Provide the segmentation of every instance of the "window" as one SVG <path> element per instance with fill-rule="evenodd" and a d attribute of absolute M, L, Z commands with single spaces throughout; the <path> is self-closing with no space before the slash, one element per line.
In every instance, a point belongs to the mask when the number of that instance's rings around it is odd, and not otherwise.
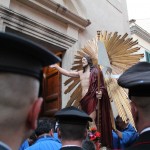
<path fill-rule="evenodd" d="M 146 60 L 148 62 L 150 62 L 150 52 L 146 51 L 145 50 Z"/>

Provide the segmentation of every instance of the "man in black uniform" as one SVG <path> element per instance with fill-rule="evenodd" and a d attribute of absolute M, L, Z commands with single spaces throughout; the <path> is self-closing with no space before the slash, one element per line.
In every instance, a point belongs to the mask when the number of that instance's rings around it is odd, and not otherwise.
<path fill-rule="evenodd" d="M 118 84 L 123 87 L 129 89 L 129 97 L 131 100 L 131 109 L 135 124 L 136 128 L 139 133 L 139 137 L 138 140 L 127 150 L 149 150 L 150 148 L 150 90 L 149 92 L 150 86 L 150 63 L 146 62 L 140 62 L 138 63 L 127 70 L 122 74 L 118 80 Z"/>
<path fill-rule="evenodd" d="M 59 150 L 82 150 L 82 141 L 86 138 L 87 134 L 87 129 L 88 121 L 92 121 L 92 117 L 91 119 L 86 113 L 81 110 L 80 110 L 75 107 L 71 106 L 63 109 L 56 113 L 55 116 L 59 123 L 59 129 L 58 133 L 61 138 L 62 144 L 62 148 Z"/>
<path fill-rule="evenodd" d="M 28 135 L 29 131 L 36 128 L 36 124 L 38 116 L 42 102 L 42 98 L 39 98 L 39 91 L 40 83 L 42 76 L 42 67 L 47 66 L 51 64 L 58 63 L 59 59 L 46 49 L 28 40 L 12 34 L 4 33 L 0 33 L 0 150 L 12 150 L 10 149 L 16 150 L 18 149 L 23 139 L 25 139 Z"/>

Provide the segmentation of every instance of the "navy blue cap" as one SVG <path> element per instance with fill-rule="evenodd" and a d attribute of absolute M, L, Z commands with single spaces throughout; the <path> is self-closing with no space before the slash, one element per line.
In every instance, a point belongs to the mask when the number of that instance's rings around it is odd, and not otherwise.
<path fill-rule="evenodd" d="M 142 96 L 149 97 L 150 95 L 149 89 L 150 87 L 150 63 L 146 62 L 139 62 L 128 69 L 120 76 L 118 80 L 118 84 L 122 87 L 130 89 L 129 90 L 129 97 L 133 96 L 137 96 L 142 97 Z"/>
<path fill-rule="evenodd" d="M 92 121 L 92 118 L 87 114 L 83 111 L 73 106 L 69 107 L 67 107 L 63 109 L 62 109 L 55 114 L 55 116 L 59 123 L 75 124 L 85 124 L 89 121 L 93 122 Z"/>
<path fill-rule="evenodd" d="M 1 31 L 0 36 L 0 72 L 9 72 L 14 73 L 21 74 L 34 77 L 38 79 L 42 78 L 41 77 L 42 68 L 49 65 L 56 63 L 60 61 L 60 58 L 59 58 L 53 54 L 47 49 L 38 44 L 19 36 L 9 33 L 2 33 Z"/>

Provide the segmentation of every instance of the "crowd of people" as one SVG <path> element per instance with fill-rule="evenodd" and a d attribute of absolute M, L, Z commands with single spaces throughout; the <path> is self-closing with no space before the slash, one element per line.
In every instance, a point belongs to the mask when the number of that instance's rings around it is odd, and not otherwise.
<path fill-rule="evenodd" d="M 39 92 L 42 76 L 42 67 L 57 63 L 60 59 L 46 49 L 37 44 L 13 34 L 5 33 L 0 33 L 1 50 L 0 51 L 0 119 L 0 150 L 67 150 L 96 150 L 96 147 L 94 143 L 88 139 L 87 133 L 87 129 L 89 125 L 89 122 L 94 122 L 95 115 L 88 114 L 84 111 L 72 106 L 62 109 L 55 114 L 55 121 L 50 118 L 38 118 L 43 99 L 39 96 Z M 112 149 L 143 150 L 142 149 L 146 150 L 150 149 L 150 92 L 148 91 L 150 84 L 150 63 L 144 62 L 139 62 L 124 72 L 118 79 L 118 84 L 123 87 L 129 89 L 129 97 L 131 101 L 131 109 L 135 124 L 136 130 L 129 122 L 125 123 L 119 115 L 115 118 L 117 130 L 112 130 L 113 140 L 113 145 Z M 95 104 L 91 112 L 95 112 Z M 103 92 L 98 95 L 102 98 Z M 75 76 L 79 76 L 78 72 Z M 84 75 L 80 73 L 80 77 Z M 82 82 L 84 86 L 86 82 Z M 56 121 L 57 123 L 57 129 L 56 126 Z"/>
<path fill-rule="evenodd" d="M 30 137 L 25 140 L 20 147 L 19 150 L 60 150 L 58 149 L 64 150 L 71 149 L 82 150 L 81 146 L 82 147 L 84 147 L 84 150 L 91 150 L 92 146 L 94 150 L 95 150 L 95 146 L 93 142 L 89 140 L 85 140 L 87 136 L 87 131 L 88 121 L 92 121 L 92 119 L 84 112 L 72 106 L 72 107 L 65 108 L 61 110 L 55 114 L 56 120 L 59 124 L 59 126 L 57 129 L 55 128 L 56 124 L 52 119 L 46 117 L 38 119 L 37 127 Z"/>

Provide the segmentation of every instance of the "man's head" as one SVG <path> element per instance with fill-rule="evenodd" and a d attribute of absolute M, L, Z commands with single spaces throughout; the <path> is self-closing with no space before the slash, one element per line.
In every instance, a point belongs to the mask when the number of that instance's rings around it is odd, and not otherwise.
<path fill-rule="evenodd" d="M 56 113 L 55 116 L 59 123 L 59 127 L 61 138 L 63 142 L 66 141 L 78 141 L 82 142 L 82 140 L 86 138 L 86 136 L 87 130 L 86 132 L 88 121 L 92 121 L 92 119 L 84 112 L 72 106 L 63 109 Z"/>
<path fill-rule="evenodd" d="M 54 121 L 49 118 L 40 118 L 38 122 L 37 127 L 35 131 L 36 135 L 39 136 L 43 135 L 44 134 L 48 134 L 52 136 L 53 136 L 54 125 Z"/>
<path fill-rule="evenodd" d="M 116 127 L 119 131 L 124 130 L 127 126 L 128 122 L 127 124 L 126 122 L 122 120 L 122 118 L 118 115 L 115 120 L 116 126 Z"/>
<path fill-rule="evenodd" d="M 150 94 L 149 90 L 150 86 L 150 63 L 144 62 L 140 62 L 138 63 L 127 70 L 122 74 L 118 80 L 118 84 L 123 87 L 129 89 L 129 97 L 131 100 L 131 109 L 134 120 L 138 131 L 140 131 L 146 126 L 150 125 Z"/>
<path fill-rule="evenodd" d="M 92 141 L 88 140 L 84 140 L 82 143 L 82 146 L 83 150 L 96 150 L 95 145 Z"/>
<path fill-rule="evenodd" d="M 90 66 L 90 69 L 92 69 L 93 65 L 92 59 L 88 56 L 86 55 L 84 55 L 82 59 L 82 63 L 83 71 L 84 73 L 87 66 Z"/>
<path fill-rule="evenodd" d="M 0 33 L 0 80 L 0 121 L 0 129 L 4 132 L 0 134 L 0 139 L 8 144 L 15 149 L 17 149 L 17 144 L 19 144 L 27 132 L 31 129 L 36 129 L 36 122 L 40 109 L 42 102 L 42 98 L 38 98 L 40 83 L 42 72 L 42 67 L 47 66 L 51 64 L 56 63 L 59 59 L 50 52 L 44 48 L 32 42 L 12 34 L 4 33 Z M 13 141 L 12 139 L 13 136 Z"/>

